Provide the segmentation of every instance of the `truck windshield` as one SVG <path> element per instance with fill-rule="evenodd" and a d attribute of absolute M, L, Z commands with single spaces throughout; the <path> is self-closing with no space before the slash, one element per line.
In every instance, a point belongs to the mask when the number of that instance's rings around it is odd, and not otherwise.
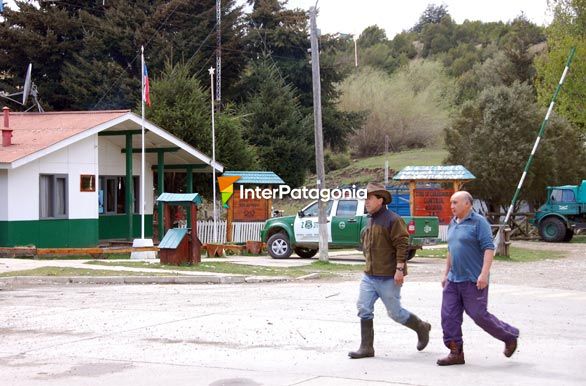
<path fill-rule="evenodd" d="M 552 191 L 551 198 L 551 202 L 575 202 L 575 196 L 573 191 L 572 190 L 564 189 L 555 189 L 553 190 Z"/>

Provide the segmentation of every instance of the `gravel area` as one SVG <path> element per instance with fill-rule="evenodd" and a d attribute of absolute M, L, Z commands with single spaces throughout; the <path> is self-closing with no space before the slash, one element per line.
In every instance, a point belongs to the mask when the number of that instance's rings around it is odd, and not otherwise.
<path fill-rule="evenodd" d="M 521 285 L 535 287 L 565 289 L 584 291 L 583 281 L 586 276 L 586 244 L 574 243 L 553 243 L 522 241 L 513 241 L 513 246 L 521 248 L 563 253 L 564 258 L 555 258 L 523 263 L 516 262 L 494 261 L 491 271 L 491 282 L 500 284 Z M 409 263 L 409 274 L 407 279 L 411 281 L 439 281 L 445 265 L 445 260 L 436 258 L 416 258 Z"/>

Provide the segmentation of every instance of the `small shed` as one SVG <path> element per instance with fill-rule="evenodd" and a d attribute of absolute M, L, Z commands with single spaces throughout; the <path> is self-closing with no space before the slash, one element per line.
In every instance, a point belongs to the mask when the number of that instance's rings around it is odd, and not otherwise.
<path fill-rule="evenodd" d="M 271 217 L 272 205 L 272 198 L 252 197 L 245 194 L 244 189 L 255 187 L 272 188 L 285 183 L 277 174 L 271 171 L 225 171 L 222 176 L 225 177 L 239 177 L 234 183 L 233 194 L 227 202 L 227 216 L 226 241 L 247 241 L 245 240 L 235 240 L 233 226 L 233 224 L 258 223 L 250 225 L 258 225 L 259 229 L 264 222 Z M 260 230 L 253 227 L 248 227 L 254 230 L 254 234 L 244 238 L 252 240 L 260 238 Z"/>
<path fill-rule="evenodd" d="M 446 166 L 407 166 L 394 176 L 393 180 L 407 183 L 409 187 L 411 214 L 413 216 L 437 216 L 440 220 L 440 224 L 448 224 L 452 216 L 450 206 L 450 198 L 453 193 L 462 189 L 463 185 L 468 182 L 477 178 L 462 165 L 448 165 Z"/>
<path fill-rule="evenodd" d="M 198 264 L 201 260 L 201 243 L 197 236 L 197 206 L 202 204 L 201 196 L 197 193 L 163 193 L 158 197 L 157 202 L 163 207 L 164 219 L 164 229 L 166 232 L 164 237 L 159 244 L 159 257 L 162 264 L 180 265 L 186 263 Z M 188 210 L 190 221 L 189 228 L 171 228 L 172 224 L 170 205 L 189 206 Z"/>

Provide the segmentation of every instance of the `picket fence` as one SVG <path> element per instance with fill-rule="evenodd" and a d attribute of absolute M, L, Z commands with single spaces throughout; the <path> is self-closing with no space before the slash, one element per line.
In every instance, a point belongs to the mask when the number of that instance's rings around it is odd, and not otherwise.
<path fill-rule="evenodd" d="M 264 222 L 236 222 L 232 224 L 232 242 L 260 241 L 260 232 L 264 226 Z M 214 227 L 214 221 L 197 221 L 198 237 L 202 243 L 213 243 Z M 226 236 L 227 222 L 223 220 L 221 221 L 217 221 L 217 243 L 226 243 Z"/>

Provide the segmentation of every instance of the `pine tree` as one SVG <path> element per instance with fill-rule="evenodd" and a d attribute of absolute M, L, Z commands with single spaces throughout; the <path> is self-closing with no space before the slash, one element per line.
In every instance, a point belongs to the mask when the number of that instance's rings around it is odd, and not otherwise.
<path fill-rule="evenodd" d="M 299 186 L 303 184 L 307 170 L 311 165 L 313 153 L 313 134 L 310 117 L 303 115 L 293 87 L 282 79 L 276 66 L 266 57 L 256 61 L 252 62 L 243 83 L 250 94 L 242 109 L 247 118 L 248 129 L 245 134 L 246 139 L 257 148 L 258 152 L 260 165 L 263 170 L 273 171 L 283 178 L 286 183 L 292 186 Z"/>

